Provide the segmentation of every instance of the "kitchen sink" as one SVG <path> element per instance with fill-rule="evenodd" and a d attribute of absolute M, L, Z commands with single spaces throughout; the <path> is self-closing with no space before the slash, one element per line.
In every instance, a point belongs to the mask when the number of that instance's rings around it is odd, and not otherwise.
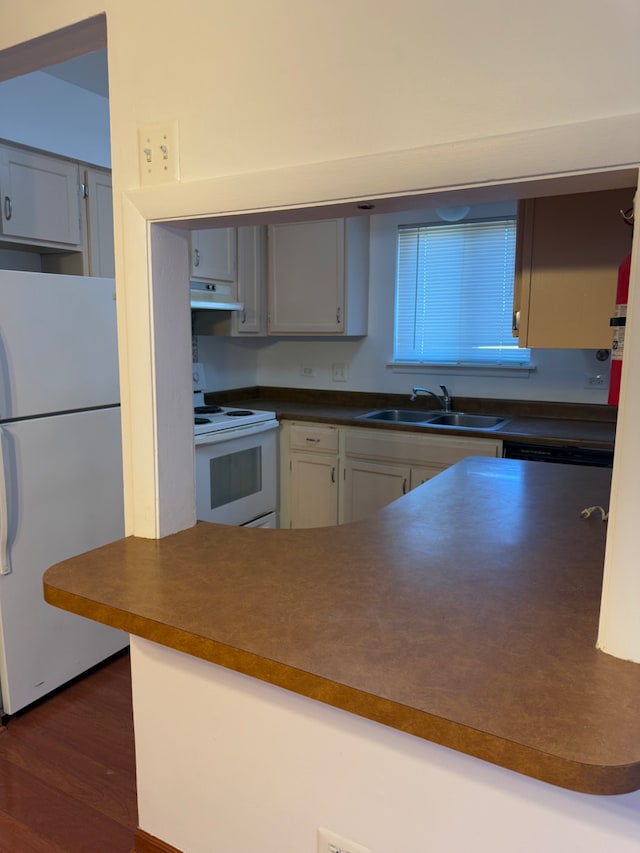
<path fill-rule="evenodd" d="M 421 423 L 428 420 L 436 414 L 432 411 L 403 410 L 401 409 L 386 409 L 374 411 L 358 417 L 362 419 L 400 423 Z"/>
<path fill-rule="evenodd" d="M 435 426 L 448 426 L 460 428 L 489 429 L 493 429 L 503 424 L 507 419 L 502 417 L 477 414 L 455 413 L 445 413 L 430 419 L 429 424 Z"/>
<path fill-rule="evenodd" d="M 381 422 L 404 424 L 415 424 L 426 427 L 449 427 L 461 429 L 491 430 L 496 429 L 506 423 L 507 418 L 498 416 L 457 412 L 425 411 L 394 409 L 384 409 L 370 412 L 364 415 L 359 416 L 359 419 Z"/>

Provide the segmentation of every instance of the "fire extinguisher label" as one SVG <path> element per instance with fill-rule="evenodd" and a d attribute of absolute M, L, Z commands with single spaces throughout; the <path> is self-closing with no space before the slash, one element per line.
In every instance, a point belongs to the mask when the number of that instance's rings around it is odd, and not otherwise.
<path fill-rule="evenodd" d="M 625 324 L 619 325 L 615 324 L 614 327 L 611 356 L 612 361 L 621 361 L 623 358 L 625 331 Z M 615 318 L 626 318 L 627 308 L 627 304 L 617 304 L 615 311 Z"/>

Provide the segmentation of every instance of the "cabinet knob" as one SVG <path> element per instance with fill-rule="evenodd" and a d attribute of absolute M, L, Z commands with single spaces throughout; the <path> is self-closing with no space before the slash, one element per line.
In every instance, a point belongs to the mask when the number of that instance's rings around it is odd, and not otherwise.
<path fill-rule="evenodd" d="M 12 204 L 10 196 L 5 196 L 4 201 L 4 213 L 6 221 L 11 220 L 12 216 Z"/>
<path fill-rule="evenodd" d="M 402 487 L 402 491 L 403 495 L 407 493 L 407 478 L 404 478 L 403 481 Z"/>
<path fill-rule="evenodd" d="M 514 332 L 519 331 L 520 321 L 520 311 L 518 310 L 513 312 L 512 323 L 512 328 Z"/>
<path fill-rule="evenodd" d="M 331 482 L 334 483 L 336 482 L 336 470 L 334 465 L 331 470 Z"/>
<path fill-rule="evenodd" d="M 193 262 L 195 267 L 198 267 L 200 262 L 200 253 L 198 249 L 194 249 L 194 258 Z"/>

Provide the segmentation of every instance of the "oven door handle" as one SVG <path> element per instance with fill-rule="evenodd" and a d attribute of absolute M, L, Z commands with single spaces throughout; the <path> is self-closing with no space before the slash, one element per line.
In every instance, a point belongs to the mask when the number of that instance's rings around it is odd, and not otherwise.
<path fill-rule="evenodd" d="M 214 432 L 197 435 L 195 435 L 195 445 L 208 445 L 215 444 L 241 437 L 247 437 L 269 431 L 277 428 L 279 424 L 278 420 L 274 419 L 259 423 L 249 424 L 243 427 L 235 427 Z"/>

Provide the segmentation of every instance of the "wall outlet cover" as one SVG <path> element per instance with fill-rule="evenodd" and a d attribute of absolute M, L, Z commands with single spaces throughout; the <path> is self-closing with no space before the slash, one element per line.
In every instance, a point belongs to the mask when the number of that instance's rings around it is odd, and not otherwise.
<path fill-rule="evenodd" d="M 344 363 L 334 363 L 332 366 L 332 378 L 334 382 L 346 382 L 348 378 L 348 374 L 347 367 Z"/>
<path fill-rule="evenodd" d="M 320 827 L 317 832 L 317 853 L 371 853 L 371 850 L 356 842 L 339 835 L 333 831 Z"/>
<path fill-rule="evenodd" d="M 598 373 L 596 374 L 585 374 L 584 381 L 584 389 L 601 390 L 606 390 L 609 386 L 609 378 L 607 373 Z"/>

